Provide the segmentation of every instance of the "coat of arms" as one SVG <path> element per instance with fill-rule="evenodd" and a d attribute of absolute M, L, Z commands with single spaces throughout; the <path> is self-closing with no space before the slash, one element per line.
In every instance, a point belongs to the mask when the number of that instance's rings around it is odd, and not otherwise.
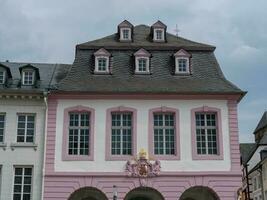
<path fill-rule="evenodd" d="M 154 160 L 150 160 L 147 158 L 147 154 L 145 150 L 144 149 L 140 149 L 142 150 L 139 153 L 139 158 L 127 161 L 125 170 L 128 176 L 137 177 L 143 178 L 156 176 L 159 175 L 161 166 L 160 165 L 160 161 L 158 160 L 152 161 Z"/>

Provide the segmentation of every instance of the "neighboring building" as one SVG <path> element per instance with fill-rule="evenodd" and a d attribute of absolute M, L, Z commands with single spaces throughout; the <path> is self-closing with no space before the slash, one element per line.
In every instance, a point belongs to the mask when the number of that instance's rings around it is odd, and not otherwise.
<path fill-rule="evenodd" d="M 44 200 L 119 199 L 131 200 L 135 199 L 172 200 L 212 200 L 216 199 L 225 200 L 232 200 L 237 198 L 237 190 L 241 184 L 241 177 L 238 133 L 237 104 L 245 93 L 228 81 L 224 76 L 218 64 L 214 54 L 215 47 L 195 42 L 172 35 L 166 32 L 167 28 L 160 20 L 150 27 L 145 25 L 134 26 L 127 21 L 123 21 L 118 27 L 117 33 L 100 39 L 77 45 L 75 59 L 73 65 L 65 78 L 57 84 L 48 97 L 48 113 L 45 163 Z"/>
<path fill-rule="evenodd" d="M 42 192 L 44 148 L 45 135 L 46 113 L 47 106 L 46 103 L 46 92 L 50 85 L 53 81 L 52 76 L 56 68 L 60 67 L 54 64 L 20 63 L 2 62 L 0 65 L 0 200 L 40 200 Z"/>
<path fill-rule="evenodd" d="M 257 126 L 254 132 L 255 138 L 255 143 L 245 144 L 240 145 L 241 156 L 241 160 L 243 175 L 243 183 L 242 190 L 246 200 L 263 200 L 267 199 L 267 112 L 265 112 L 262 117 Z"/>

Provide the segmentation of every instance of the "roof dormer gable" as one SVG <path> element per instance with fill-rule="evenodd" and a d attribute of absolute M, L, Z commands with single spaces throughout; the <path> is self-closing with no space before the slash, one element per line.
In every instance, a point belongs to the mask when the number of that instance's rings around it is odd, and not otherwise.
<path fill-rule="evenodd" d="M 25 65 L 19 68 L 19 69 L 21 76 L 21 85 L 24 86 L 36 86 L 36 82 L 40 80 L 40 78 L 39 69 L 30 64 L 26 64 L 28 65 Z"/>
<path fill-rule="evenodd" d="M 175 53 L 174 56 L 175 57 L 191 57 L 191 54 L 190 54 L 186 51 L 183 49 L 181 49 Z"/>
<path fill-rule="evenodd" d="M 94 56 L 108 56 L 108 58 L 111 54 L 104 48 L 102 48 L 98 50 L 94 53 Z"/>
<path fill-rule="evenodd" d="M 158 21 L 151 26 L 152 36 L 154 42 L 166 42 L 166 34 L 167 26 L 165 24 L 158 20 Z"/>
<path fill-rule="evenodd" d="M 129 21 L 125 20 L 118 25 L 118 30 L 119 40 L 122 42 L 127 42 L 132 41 L 133 31 L 133 26 Z"/>
<path fill-rule="evenodd" d="M 134 54 L 135 57 L 150 57 L 151 54 L 147 51 L 144 49 L 142 48 L 140 49 L 136 52 Z"/>

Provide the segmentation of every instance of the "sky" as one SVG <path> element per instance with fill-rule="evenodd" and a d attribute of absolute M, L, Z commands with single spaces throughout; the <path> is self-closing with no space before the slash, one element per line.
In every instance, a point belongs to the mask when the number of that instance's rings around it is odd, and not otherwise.
<path fill-rule="evenodd" d="M 155 21 L 160 20 L 166 24 L 168 32 L 173 33 L 178 24 L 179 36 L 195 41 L 210 44 L 216 46 L 215 54 L 226 77 L 243 90 L 248 92 L 239 104 L 239 120 L 240 142 L 254 142 L 253 132 L 263 113 L 267 108 L 267 0 L 261 0 L 135 0 L 34 0 L 0 0 L 0 61 L 23 62 L 68 63 L 73 63 L 76 44 L 96 39 L 114 33 L 118 24 L 125 19 L 136 25 L 141 24 L 152 25 Z"/>

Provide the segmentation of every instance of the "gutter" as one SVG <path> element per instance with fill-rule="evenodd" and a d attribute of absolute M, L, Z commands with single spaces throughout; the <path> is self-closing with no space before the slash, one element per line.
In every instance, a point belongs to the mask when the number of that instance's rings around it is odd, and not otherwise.
<path fill-rule="evenodd" d="M 44 134 L 43 151 L 43 155 L 42 172 L 42 184 L 41 189 L 42 187 L 41 192 L 41 199 L 45 198 L 44 197 L 44 182 L 45 178 L 44 180 L 45 174 L 45 167 L 46 151 L 46 147 L 47 133 L 46 135 L 47 131 L 47 127 L 48 111 L 48 104 L 47 99 L 49 92 L 45 91 L 44 93 L 43 91 L 43 96 L 45 107 L 45 111 L 44 126 L 45 126 L 44 129 Z"/>

